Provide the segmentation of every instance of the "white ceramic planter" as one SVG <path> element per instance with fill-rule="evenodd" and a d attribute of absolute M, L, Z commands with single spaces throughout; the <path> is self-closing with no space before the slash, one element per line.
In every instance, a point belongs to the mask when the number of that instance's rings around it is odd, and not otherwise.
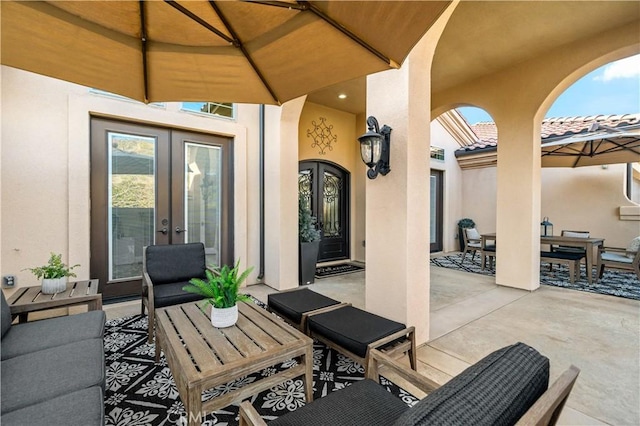
<path fill-rule="evenodd" d="M 41 288 L 41 292 L 44 294 L 53 294 L 66 291 L 67 277 L 60 277 L 62 278 L 48 279 L 42 279 Z"/>
<path fill-rule="evenodd" d="M 238 316 L 238 308 L 237 304 L 232 307 L 228 308 L 218 308 L 212 307 L 211 312 L 211 321 L 212 325 L 218 328 L 223 328 L 233 326 L 237 322 Z"/>

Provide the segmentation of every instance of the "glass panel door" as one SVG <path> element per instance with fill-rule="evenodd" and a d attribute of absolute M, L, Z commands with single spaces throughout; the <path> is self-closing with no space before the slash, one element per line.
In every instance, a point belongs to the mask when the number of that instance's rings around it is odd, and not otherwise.
<path fill-rule="evenodd" d="M 443 251 L 443 171 L 431 170 L 430 179 L 430 252 Z"/>
<path fill-rule="evenodd" d="M 205 246 L 207 265 L 221 265 L 221 241 L 220 234 L 221 230 L 222 186 L 221 188 L 222 149 L 218 146 L 211 146 L 192 143 L 185 143 L 185 163 L 184 168 L 185 174 L 184 181 L 185 185 L 184 198 L 184 215 L 186 219 L 186 230 L 185 242 L 202 242 Z"/>
<path fill-rule="evenodd" d="M 156 206 L 155 168 L 156 138 L 113 132 L 107 132 L 109 156 L 108 195 L 108 224 L 109 281 L 138 278 L 142 277 L 142 255 L 143 247 L 154 243 L 155 204 Z"/>

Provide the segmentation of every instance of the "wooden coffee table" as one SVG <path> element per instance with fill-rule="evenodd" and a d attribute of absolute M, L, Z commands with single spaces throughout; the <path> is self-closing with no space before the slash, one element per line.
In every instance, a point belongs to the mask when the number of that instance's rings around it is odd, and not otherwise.
<path fill-rule="evenodd" d="M 302 333 L 267 311 L 252 303 L 238 302 L 239 316 L 237 324 L 227 328 L 216 328 L 212 326 L 209 315 L 210 307 L 204 313 L 198 306 L 197 302 L 156 309 L 156 361 L 160 360 L 160 348 L 164 351 L 168 363 L 187 413 L 189 425 L 200 425 L 203 416 L 227 405 L 247 398 L 288 380 L 304 376 L 306 402 L 311 402 L 313 397 L 313 379 L 312 372 L 313 362 L 312 339 Z M 202 392 L 206 390 L 267 368 L 293 358 L 299 358 L 296 366 L 261 379 L 202 403 Z"/>
<path fill-rule="evenodd" d="M 20 287 L 7 300 L 12 316 L 19 315 L 19 322 L 27 322 L 29 313 L 38 311 L 86 304 L 89 310 L 102 310 L 102 295 L 97 293 L 99 280 L 94 279 L 85 281 L 68 282 L 65 292 L 50 294 L 41 294 L 41 286 Z"/>

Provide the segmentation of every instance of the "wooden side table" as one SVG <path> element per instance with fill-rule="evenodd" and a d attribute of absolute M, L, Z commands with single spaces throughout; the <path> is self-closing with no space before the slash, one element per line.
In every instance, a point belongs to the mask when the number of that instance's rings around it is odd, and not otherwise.
<path fill-rule="evenodd" d="M 38 311 L 86 304 L 89 310 L 102 310 L 102 295 L 98 293 L 98 279 L 84 281 L 68 282 L 66 290 L 63 292 L 52 294 L 41 294 L 41 286 L 22 287 L 16 290 L 7 301 L 9 305 L 12 316 L 19 316 L 19 322 L 27 322 L 29 313 Z"/>

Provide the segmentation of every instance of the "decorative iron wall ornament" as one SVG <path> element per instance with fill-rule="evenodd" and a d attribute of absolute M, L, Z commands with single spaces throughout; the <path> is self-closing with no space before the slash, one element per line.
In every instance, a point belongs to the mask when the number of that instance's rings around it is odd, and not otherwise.
<path fill-rule="evenodd" d="M 310 148 L 320 147 L 319 154 L 324 155 L 327 148 L 329 151 L 333 150 L 332 143 L 337 143 L 337 136 L 332 134 L 333 125 L 327 125 L 325 117 L 319 117 L 319 123 L 312 121 L 313 129 L 307 130 L 307 136 L 312 138 L 313 140 Z"/>

